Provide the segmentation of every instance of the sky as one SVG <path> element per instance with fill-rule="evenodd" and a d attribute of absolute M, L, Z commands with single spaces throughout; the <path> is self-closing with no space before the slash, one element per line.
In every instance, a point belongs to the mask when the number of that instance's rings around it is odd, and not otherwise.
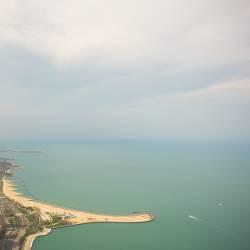
<path fill-rule="evenodd" d="M 0 0 L 0 138 L 56 138 L 89 139 L 162 139 L 205 140 L 250 140 L 250 0 L 104 0 L 39 0 L 11 1 Z"/>

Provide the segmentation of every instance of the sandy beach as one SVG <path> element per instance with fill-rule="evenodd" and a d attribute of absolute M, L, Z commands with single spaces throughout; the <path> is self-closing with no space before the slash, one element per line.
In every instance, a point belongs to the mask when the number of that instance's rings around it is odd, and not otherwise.
<path fill-rule="evenodd" d="M 73 209 L 69 209 L 53 205 L 48 204 L 37 200 L 33 200 L 16 191 L 15 186 L 11 181 L 4 179 L 3 182 L 3 192 L 5 196 L 14 201 L 20 204 L 25 207 L 31 207 L 39 209 L 43 220 L 49 220 L 51 215 L 59 215 L 67 217 L 67 222 L 74 224 L 79 224 L 92 223 L 103 222 L 126 223 L 133 223 L 148 222 L 154 219 L 151 213 L 139 213 L 128 215 L 118 215 L 100 214 L 77 210 Z"/>
<path fill-rule="evenodd" d="M 35 234 L 30 235 L 25 239 L 24 246 L 23 244 L 22 250 L 28 250 L 32 249 L 33 243 L 36 238 L 43 236 L 45 236 L 50 233 L 51 229 L 47 228 L 44 228 L 43 231 L 39 232 Z"/>

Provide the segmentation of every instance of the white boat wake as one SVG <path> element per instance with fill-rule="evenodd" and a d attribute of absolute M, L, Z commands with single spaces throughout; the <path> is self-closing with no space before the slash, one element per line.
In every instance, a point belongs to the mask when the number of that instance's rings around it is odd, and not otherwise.
<path fill-rule="evenodd" d="M 205 223 L 203 224 L 210 228 L 217 231 L 218 232 L 225 234 L 236 239 L 242 239 L 242 236 L 234 232 L 230 231 L 223 227 L 214 223 L 210 223 L 203 219 L 192 215 L 188 215 L 188 218 L 193 220 L 197 222 L 199 221 L 200 222 Z"/>
<path fill-rule="evenodd" d="M 192 215 L 187 216 L 191 219 L 195 220 L 196 221 L 202 221 L 204 220 L 198 217 L 192 216 L 194 215 Z"/>

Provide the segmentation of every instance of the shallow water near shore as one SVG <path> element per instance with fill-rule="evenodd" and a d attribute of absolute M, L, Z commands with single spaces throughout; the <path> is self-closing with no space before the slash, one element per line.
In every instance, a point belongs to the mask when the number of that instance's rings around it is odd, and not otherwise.
<path fill-rule="evenodd" d="M 147 141 L 141 142 L 121 141 L 1 141 L 0 149 L 25 150 L 37 150 L 43 152 L 30 152 L 0 153 L 2 157 L 14 158 L 17 164 L 25 168 L 18 169 L 14 178 L 19 189 L 25 194 L 54 204 L 78 209 L 117 214 L 127 214 L 133 212 L 152 212 L 156 218 L 155 222 L 138 224 L 92 224 L 54 230 L 50 235 L 37 239 L 34 243 L 33 250 L 76 250 L 80 249 L 97 250 L 101 249 L 108 250 L 160 250 L 164 249 L 179 250 L 211 250 L 245 250 L 250 249 L 249 237 L 250 233 L 250 145 L 246 143 L 210 143 L 166 142 Z"/>

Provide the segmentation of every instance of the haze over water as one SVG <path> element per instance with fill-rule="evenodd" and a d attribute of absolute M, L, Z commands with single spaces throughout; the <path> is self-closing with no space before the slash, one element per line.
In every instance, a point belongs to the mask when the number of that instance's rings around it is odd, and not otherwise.
<path fill-rule="evenodd" d="M 77 226 L 70 228 L 58 229 L 46 237 L 40 238 L 34 242 L 33 250 L 76 250 L 80 249 L 97 250 L 101 249 L 114 250 L 121 249 L 150 250 L 174 249 L 211 250 L 246 250 L 250 248 L 249 236 L 250 232 L 250 195 L 250 155 L 249 144 L 243 143 L 211 143 L 166 142 L 146 141 L 142 142 L 128 141 L 31 141 L 27 142 L 15 141 L 6 141 L 0 143 L 1 148 L 20 150 L 40 150 L 44 153 L 1 153 L 1 156 L 14 158 L 17 164 L 25 168 L 18 170 L 15 178 L 21 191 L 28 195 L 59 205 L 79 209 L 110 213 L 125 214 L 138 211 L 152 212 L 157 219 L 152 223 L 132 224 L 94 224 Z"/>

